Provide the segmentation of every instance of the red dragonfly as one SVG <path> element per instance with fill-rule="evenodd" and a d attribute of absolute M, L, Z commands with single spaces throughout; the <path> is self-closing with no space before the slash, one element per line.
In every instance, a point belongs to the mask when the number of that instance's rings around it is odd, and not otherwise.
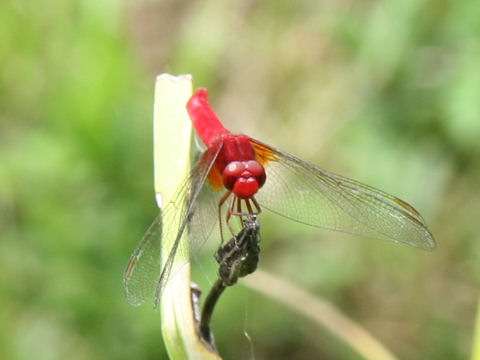
<path fill-rule="evenodd" d="M 265 209 L 298 222 L 322 228 L 351 233 L 365 237 L 391 240 L 427 250 L 432 250 L 436 247 L 435 241 L 418 211 L 404 201 L 377 189 L 348 178 L 326 171 L 295 156 L 254 139 L 246 135 L 235 135 L 225 128 L 208 102 L 207 89 L 198 89 L 189 101 L 186 109 L 199 136 L 207 147 L 194 166 L 189 175 L 180 185 L 173 198 L 164 208 L 143 237 L 131 257 L 124 275 L 124 288 L 128 302 L 136 307 L 155 295 L 155 306 L 158 302 L 162 290 L 169 279 L 174 261 L 188 261 L 187 257 L 177 249 L 183 232 L 188 228 L 191 253 L 195 252 L 206 241 L 218 221 L 222 233 L 222 222 L 233 232 L 231 225 L 233 217 L 255 216 Z M 161 269 L 160 255 L 164 239 L 173 236 L 175 240 L 169 255 Z"/>

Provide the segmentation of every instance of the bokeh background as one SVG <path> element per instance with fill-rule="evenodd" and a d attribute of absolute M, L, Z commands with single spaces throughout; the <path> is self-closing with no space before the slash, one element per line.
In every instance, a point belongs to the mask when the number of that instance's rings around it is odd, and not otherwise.
<path fill-rule="evenodd" d="M 208 86 L 212 102 L 227 126 L 281 148 L 332 171 L 352 177 L 401 197 L 420 210 L 437 239 L 438 247 L 432 254 L 405 246 L 313 229 L 264 214 L 261 266 L 330 301 L 365 328 L 401 359 L 464 359 L 470 357 L 480 277 L 479 193 L 480 175 L 480 2 L 476 0 L 323 1 L 187 1 L 1 0 L 0 7 L 0 359 L 166 359 L 159 327 L 159 315 L 149 305 L 133 309 L 124 300 L 121 281 L 124 267 L 134 247 L 157 212 L 153 198 L 152 139 L 153 84 L 157 73 L 193 73 L 196 86 Z M 248 359 L 252 348 L 256 359 L 358 359 L 357 355 L 329 333 L 275 302 L 237 285 L 222 298 L 212 323 L 219 348 L 226 359 Z M 214 278 L 212 251 L 217 243 L 214 239 L 198 257 L 194 275 L 204 289 Z"/>

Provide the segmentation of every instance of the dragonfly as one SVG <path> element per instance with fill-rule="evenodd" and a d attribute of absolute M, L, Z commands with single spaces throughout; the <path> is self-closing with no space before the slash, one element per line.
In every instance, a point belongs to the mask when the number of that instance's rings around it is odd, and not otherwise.
<path fill-rule="evenodd" d="M 165 285 L 171 277 L 173 264 L 186 263 L 190 258 L 179 247 L 183 232 L 188 231 L 190 254 L 195 254 L 208 238 L 218 222 L 221 235 L 224 227 L 234 235 L 232 223 L 236 217 L 242 222 L 245 217 L 257 217 L 264 209 L 297 222 L 320 228 L 349 233 L 363 237 L 393 241 L 426 250 L 434 250 L 436 243 L 423 218 L 416 209 L 401 199 L 363 183 L 323 169 L 287 152 L 243 134 L 234 134 L 225 128 L 209 103 L 207 89 L 201 87 L 192 96 L 186 106 L 189 116 L 198 135 L 206 146 L 188 175 L 178 187 L 172 199 L 161 211 L 140 241 L 130 258 L 123 279 L 127 301 L 134 306 L 140 305 L 150 298 L 154 297 L 154 307 L 158 304 Z M 174 239 L 169 253 L 164 261 L 159 258 L 167 239 Z"/>

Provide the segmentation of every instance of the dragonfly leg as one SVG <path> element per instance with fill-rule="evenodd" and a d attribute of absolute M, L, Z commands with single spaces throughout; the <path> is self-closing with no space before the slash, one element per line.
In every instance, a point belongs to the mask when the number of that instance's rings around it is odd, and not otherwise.
<path fill-rule="evenodd" d="M 252 197 L 251 199 L 256 209 L 256 211 L 255 212 L 251 212 L 251 214 L 256 216 L 257 215 L 261 213 L 261 208 L 257 201 L 256 201 L 255 197 Z"/>
<path fill-rule="evenodd" d="M 251 205 L 250 200 L 251 199 L 246 199 L 245 202 L 248 212 L 248 214 L 252 215 L 253 213 L 254 215 L 254 212 Z"/>
<path fill-rule="evenodd" d="M 242 199 L 234 195 L 227 211 L 226 218 L 225 220 L 230 231 L 234 238 L 237 235 L 230 224 L 230 220 L 232 215 L 238 217 L 240 223 L 240 227 L 244 229 L 245 223 L 248 219 L 256 219 L 257 215 L 262 211 L 260 206 L 254 197 L 247 199 Z M 243 209 L 243 202 L 245 207 Z M 247 219 L 246 221 L 245 216 Z"/>
<path fill-rule="evenodd" d="M 256 216 L 261 213 L 261 208 L 260 206 L 254 197 L 253 197 L 249 199 L 241 199 L 237 197 L 235 197 L 235 198 L 237 202 L 237 207 L 235 213 L 233 210 L 233 206 L 230 207 L 230 215 L 234 215 L 240 217 L 241 221 L 241 225 L 243 226 L 243 217 L 247 217 L 251 218 L 252 216 Z M 244 202 L 245 203 L 246 211 L 242 211 L 242 202 Z"/>
<path fill-rule="evenodd" d="M 231 193 L 231 191 L 227 191 L 224 196 L 220 199 L 218 207 L 218 214 L 219 226 L 221 238 L 221 243 L 223 243 L 223 235 L 222 218 L 221 209 L 226 200 L 230 197 Z M 227 211 L 227 224 L 228 226 L 229 212 L 229 211 Z"/>
<path fill-rule="evenodd" d="M 227 226 L 232 235 L 235 237 L 235 233 L 231 225 L 230 226 L 230 221 L 231 215 L 236 215 L 236 212 L 235 214 L 234 209 L 235 203 L 238 198 L 234 195 L 230 203 L 228 210 L 227 209 L 226 222 Z"/>
<path fill-rule="evenodd" d="M 242 206 L 242 202 L 240 198 L 237 198 L 237 211 L 235 215 L 238 215 L 238 217 L 240 221 L 240 226 L 243 227 L 243 219 Z"/>

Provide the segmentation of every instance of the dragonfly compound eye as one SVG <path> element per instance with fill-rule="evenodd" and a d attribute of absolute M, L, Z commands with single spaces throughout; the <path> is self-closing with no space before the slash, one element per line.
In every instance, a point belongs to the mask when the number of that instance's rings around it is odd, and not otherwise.
<path fill-rule="evenodd" d="M 241 198 L 246 199 L 252 197 L 265 182 L 266 178 L 265 170 L 261 164 L 254 160 L 249 160 L 247 161 L 234 161 L 229 163 L 225 168 L 223 172 L 223 183 L 226 188 L 234 192 L 234 194 Z"/>
<path fill-rule="evenodd" d="M 253 160 L 250 160 L 245 162 L 245 170 L 249 173 L 257 180 L 259 187 L 262 187 L 265 182 L 266 178 L 265 170 L 264 169 L 262 165 L 257 161 Z"/>
<path fill-rule="evenodd" d="M 228 164 L 223 171 L 223 176 L 222 174 L 223 182 L 224 186 L 229 190 L 233 190 L 236 181 L 241 175 L 245 170 L 245 164 L 239 161 L 233 161 Z"/>

